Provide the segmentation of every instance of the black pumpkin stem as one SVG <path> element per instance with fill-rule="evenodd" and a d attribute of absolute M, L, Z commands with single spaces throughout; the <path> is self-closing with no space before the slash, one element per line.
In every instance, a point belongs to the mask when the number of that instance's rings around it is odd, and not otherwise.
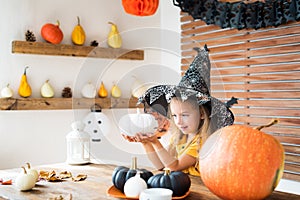
<path fill-rule="evenodd" d="M 274 119 L 268 124 L 259 126 L 254 128 L 255 129 L 260 131 L 261 129 L 266 128 L 278 123 L 280 121 L 278 119 Z"/>

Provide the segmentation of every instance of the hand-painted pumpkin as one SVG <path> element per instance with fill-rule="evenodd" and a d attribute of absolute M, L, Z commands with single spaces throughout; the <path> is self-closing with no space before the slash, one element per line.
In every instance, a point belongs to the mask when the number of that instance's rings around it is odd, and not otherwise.
<path fill-rule="evenodd" d="M 264 199 L 272 193 L 282 176 L 284 165 L 284 151 L 282 146 L 276 138 L 269 134 L 264 133 L 259 130 L 243 125 L 232 125 L 220 129 L 210 136 L 204 144 L 200 152 L 200 169 L 201 177 L 204 183 L 209 189 L 212 192 L 223 199 L 234 199 L 238 200 L 251 199 L 253 200 Z"/>
<path fill-rule="evenodd" d="M 139 170 L 140 176 L 141 178 L 145 180 L 145 182 L 147 182 L 149 178 L 153 176 L 153 173 L 150 171 L 146 169 L 138 169 L 137 166 L 137 161 L 135 156 L 132 161 L 132 163 L 131 168 L 130 168 L 123 166 L 119 166 L 115 168 L 112 174 L 112 181 L 114 186 L 121 191 L 124 192 L 124 186 L 127 180 L 132 177 L 136 175 Z"/>
<path fill-rule="evenodd" d="M 165 188 L 169 189 L 173 191 L 173 196 L 182 196 L 188 192 L 191 185 L 191 181 L 189 176 L 185 173 L 181 171 L 170 171 L 170 169 L 164 169 L 164 173 L 160 173 L 153 176 L 148 179 L 147 184 L 149 188 Z"/>
<path fill-rule="evenodd" d="M 155 14 L 159 4 L 159 0 L 122 0 L 122 4 L 124 9 L 126 13 L 133 15 L 140 16 L 149 16 Z"/>
<path fill-rule="evenodd" d="M 48 23 L 42 26 L 41 31 L 41 35 L 46 41 L 51 43 L 54 44 L 59 44 L 63 39 L 63 33 L 59 26 L 60 24 L 58 20 L 56 25 L 54 24 Z"/>

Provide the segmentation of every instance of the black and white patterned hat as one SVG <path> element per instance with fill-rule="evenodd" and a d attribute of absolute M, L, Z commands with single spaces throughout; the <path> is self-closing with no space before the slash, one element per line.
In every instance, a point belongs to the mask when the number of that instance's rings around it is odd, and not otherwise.
<path fill-rule="evenodd" d="M 139 98 L 138 103 L 145 103 L 145 102 L 155 110 L 162 114 L 166 116 L 168 109 L 168 105 L 170 102 L 172 97 L 179 96 L 184 100 L 188 99 L 188 97 L 194 95 L 197 97 L 198 103 L 200 105 L 206 106 L 210 111 L 211 115 L 210 116 L 213 129 L 216 130 L 225 126 L 233 124 L 234 120 L 234 115 L 230 110 L 228 105 L 215 98 L 210 95 L 210 72 L 211 66 L 210 62 L 207 48 L 203 48 L 205 49 L 198 50 L 198 54 L 190 65 L 189 68 L 184 75 L 178 85 L 158 85 L 150 88 Z M 158 110 L 155 108 L 161 108 Z"/>

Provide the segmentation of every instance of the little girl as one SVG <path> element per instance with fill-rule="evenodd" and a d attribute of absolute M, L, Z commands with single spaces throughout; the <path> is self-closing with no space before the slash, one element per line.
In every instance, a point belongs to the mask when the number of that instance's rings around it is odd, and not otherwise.
<path fill-rule="evenodd" d="M 150 88 L 145 93 L 138 101 L 152 107 L 155 112 L 158 99 L 163 99 L 169 105 L 165 116 L 169 116 L 171 125 L 168 131 L 172 131 L 172 136 L 168 148 L 163 146 L 156 134 L 151 133 L 147 134 L 136 133 L 133 137 L 124 136 L 128 141 L 141 142 L 150 160 L 157 169 L 169 168 L 173 171 L 182 171 L 195 176 L 200 176 L 198 159 L 200 148 L 210 134 L 222 127 L 233 124 L 234 119 L 233 115 L 226 105 L 215 98 L 210 96 L 209 90 L 210 64 L 207 51 L 201 50 L 177 86 L 167 85 L 161 85 Z"/>

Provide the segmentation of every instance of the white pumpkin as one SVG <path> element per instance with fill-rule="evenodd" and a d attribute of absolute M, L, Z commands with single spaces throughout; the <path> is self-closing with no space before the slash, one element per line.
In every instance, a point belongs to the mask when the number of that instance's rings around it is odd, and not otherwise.
<path fill-rule="evenodd" d="M 130 178 L 125 182 L 124 189 L 124 193 L 126 196 L 127 197 L 139 197 L 140 193 L 144 190 L 147 189 L 147 184 L 144 179 L 143 180 L 140 176 L 140 174 L 139 171 L 136 175 Z"/>
<path fill-rule="evenodd" d="M 1 93 L 1 97 L 4 98 L 11 98 L 13 96 L 14 92 L 13 91 L 9 86 L 9 85 L 8 83 L 6 87 L 2 88 Z"/>
<path fill-rule="evenodd" d="M 82 96 L 86 98 L 95 98 L 96 96 L 97 90 L 96 92 L 96 87 L 90 82 L 88 82 L 88 83 L 84 85 L 81 91 Z"/>
<path fill-rule="evenodd" d="M 24 168 L 26 167 L 21 167 L 23 168 L 23 172 L 22 172 L 16 177 L 15 184 L 17 188 L 21 191 L 25 191 L 30 190 L 34 187 L 36 182 L 35 177 L 31 174 L 27 173 L 26 169 Z"/>
<path fill-rule="evenodd" d="M 37 170 L 32 168 L 31 167 L 30 163 L 26 163 L 27 165 L 27 172 L 28 174 L 32 174 L 35 178 L 36 183 L 37 182 L 39 178 L 39 174 Z"/>
<path fill-rule="evenodd" d="M 139 109 L 137 109 L 137 113 L 129 114 L 122 116 L 118 123 L 121 133 L 128 134 L 126 135 L 132 136 L 136 134 L 137 133 L 154 133 L 158 127 L 158 124 L 154 117 L 150 114 L 140 113 Z"/>
<path fill-rule="evenodd" d="M 142 96 L 148 88 L 137 78 L 134 76 L 132 76 L 136 79 L 135 80 L 132 85 L 131 88 L 131 93 L 133 97 L 138 98 Z"/>

